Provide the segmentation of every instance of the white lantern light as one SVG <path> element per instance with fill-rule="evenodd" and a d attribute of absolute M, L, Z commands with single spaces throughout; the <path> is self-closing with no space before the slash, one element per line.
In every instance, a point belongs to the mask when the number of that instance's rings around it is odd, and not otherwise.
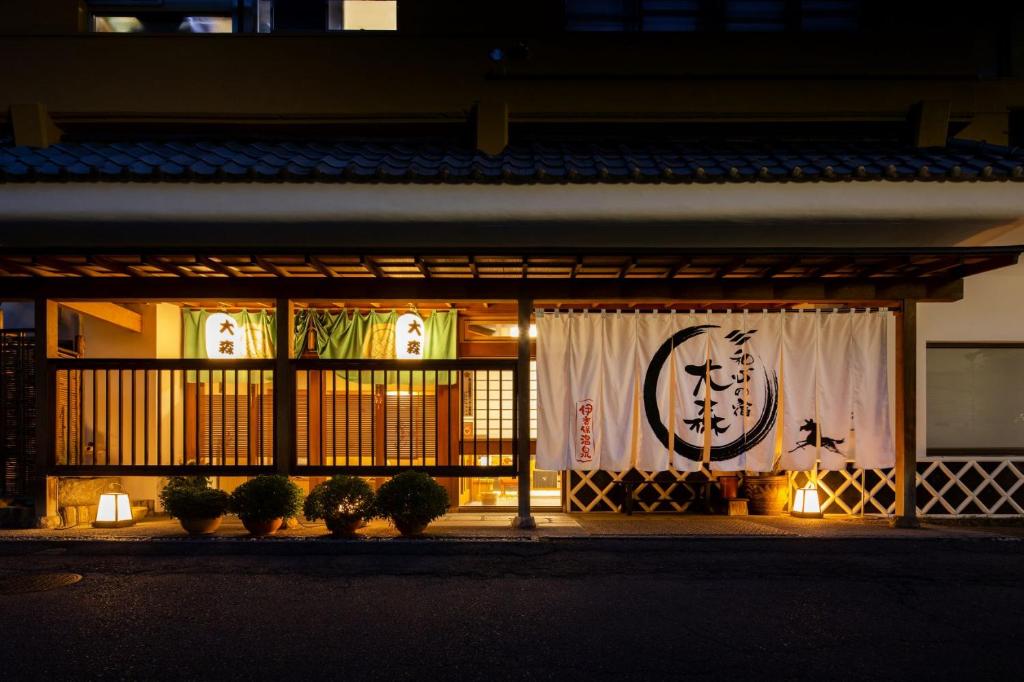
<path fill-rule="evenodd" d="M 814 483 L 808 482 L 805 487 L 795 491 L 791 513 L 792 516 L 804 518 L 822 518 L 821 506 L 818 491 Z"/>
<path fill-rule="evenodd" d="M 134 524 L 129 496 L 125 492 L 113 491 L 100 494 L 96 517 L 92 525 L 96 528 L 115 528 L 131 526 Z"/>
<path fill-rule="evenodd" d="M 407 312 L 397 318 L 395 333 L 395 357 L 399 359 L 423 359 L 426 339 L 424 324 L 420 315 L 414 312 Z"/>
<path fill-rule="evenodd" d="M 207 318 L 205 326 L 206 350 L 208 359 L 242 359 L 248 357 L 245 328 L 233 317 L 225 313 L 214 313 Z"/>

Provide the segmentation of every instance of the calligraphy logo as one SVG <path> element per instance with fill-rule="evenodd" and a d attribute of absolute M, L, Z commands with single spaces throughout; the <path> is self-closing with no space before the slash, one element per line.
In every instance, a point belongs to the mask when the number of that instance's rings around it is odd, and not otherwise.
<path fill-rule="evenodd" d="M 575 414 L 576 422 L 576 461 L 581 462 L 592 462 L 594 442 L 593 438 L 594 430 L 594 407 L 592 399 L 588 398 L 577 402 Z"/>
<path fill-rule="evenodd" d="M 791 453 L 808 446 L 817 447 L 819 429 L 815 421 L 811 419 L 805 419 L 805 423 L 800 427 L 800 431 L 807 431 L 808 435 L 802 440 L 797 442 L 796 447 L 789 451 Z M 844 454 L 838 449 L 838 445 L 843 444 L 846 439 L 839 439 L 821 435 L 820 438 L 820 446 L 837 454 Z"/>
<path fill-rule="evenodd" d="M 730 356 L 719 360 L 708 358 L 704 364 L 686 365 L 681 375 L 683 380 L 695 383 L 691 394 L 699 410 L 696 419 L 683 419 L 688 431 L 704 436 L 706 420 L 716 437 L 726 435 L 736 423 L 724 414 L 740 419 L 734 440 L 709 448 L 712 462 L 731 459 L 749 450 L 767 437 L 776 422 L 779 394 L 777 373 L 747 351 L 745 345 L 757 330 L 733 330 L 724 337 L 737 348 Z M 686 343 L 703 343 L 708 330 L 720 329 L 719 325 L 700 325 L 681 329 L 665 341 L 652 356 L 645 375 L 643 393 L 645 415 L 654 434 L 667 449 L 670 445 L 676 453 L 693 461 L 702 461 L 703 444 L 688 443 L 679 433 L 671 434 L 662 417 L 657 397 L 659 379 L 671 354 Z M 763 389 L 760 414 L 748 430 L 743 428 L 746 418 L 752 416 L 755 404 L 751 388 L 759 372 Z M 706 416 L 705 405 L 711 408 L 711 414 Z M 730 412 L 719 412 L 727 406 Z M 729 376 L 719 378 L 724 371 Z M 711 397 L 707 398 L 706 391 L 711 391 Z"/>

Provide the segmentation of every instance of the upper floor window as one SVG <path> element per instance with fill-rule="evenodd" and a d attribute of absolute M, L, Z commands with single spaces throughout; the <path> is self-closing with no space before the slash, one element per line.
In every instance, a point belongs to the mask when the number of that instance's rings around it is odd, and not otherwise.
<path fill-rule="evenodd" d="M 238 30 L 238 3 L 231 0 L 120 0 L 90 0 L 89 5 L 92 32 L 101 33 L 231 33 Z"/>
<path fill-rule="evenodd" d="M 397 30 L 397 0 L 88 0 L 92 31 L 104 33 L 233 33 L 311 32 L 363 30 L 392 31 Z"/>
<path fill-rule="evenodd" d="M 660 31 L 681 32 L 722 30 L 733 32 L 844 31 L 857 29 L 859 22 L 861 0 L 566 0 L 567 29 L 571 31 Z"/>

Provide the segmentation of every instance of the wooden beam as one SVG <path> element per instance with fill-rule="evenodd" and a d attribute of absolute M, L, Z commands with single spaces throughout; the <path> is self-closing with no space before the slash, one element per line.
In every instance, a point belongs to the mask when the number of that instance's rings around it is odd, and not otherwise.
<path fill-rule="evenodd" d="M 896 351 L 896 393 L 897 399 L 896 422 L 896 464 L 895 468 L 896 498 L 896 512 L 894 526 L 913 529 L 919 525 L 916 514 L 916 475 L 917 379 L 917 319 L 916 300 L 904 299 L 901 312 L 897 314 Z"/>
<path fill-rule="evenodd" d="M 826 302 L 836 300 L 889 301 L 910 297 L 920 301 L 954 301 L 963 298 L 962 280 L 934 278 L 887 278 L 868 280 L 839 278 L 819 279 L 784 278 L 767 280 L 733 278 L 717 279 L 589 278 L 561 279 L 477 278 L 385 279 L 347 278 L 274 278 L 260 277 L 174 278 L 162 277 L 136 278 L 0 277 L 0 300 L 18 300 L 40 295 L 63 301 L 90 300 L 108 301 L 153 299 L 168 300 L 256 300 L 283 297 L 292 299 L 402 301 L 515 300 L 522 296 L 542 300 L 615 302 L 628 300 L 721 301 L 735 300 L 754 301 L 793 300 Z"/>
<path fill-rule="evenodd" d="M 119 262 L 102 255 L 93 255 L 88 258 L 90 262 L 95 263 L 114 272 L 133 277 L 138 277 L 139 273 L 132 269 L 130 265 Z"/>
<path fill-rule="evenodd" d="M 38 102 L 16 103 L 11 105 L 9 114 L 15 145 L 42 148 L 58 143 L 61 139 L 62 131 L 57 127 L 48 113 L 46 105 Z"/>
<path fill-rule="evenodd" d="M 416 257 L 414 262 L 421 275 L 425 278 L 430 278 L 431 274 L 429 270 L 425 264 L 422 257 Z"/>
<path fill-rule="evenodd" d="M 509 108 L 507 102 L 493 96 L 484 96 L 476 106 L 476 146 L 478 150 L 489 155 L 498 155 L 504 150 L 508 143 Z"/>
<path fill-rule="evenodd" d="M 518 511 L 513 523 L 514 527 L 522 529 L 536 528 L 536 522 L 531 513 L 530 492 L 530 401 L 530 340 L 528 332 L 533 311 L 533 300 L 523 297 L 517 301 L 517 318 L 519 333 L 517 341 L 516 384 L 516 430 L 514 447 L 518 481 Z"/>
<path fill-rule="evenodd" d="M 949 100 L 926 100 L 918 103 L 915 108 L 914 125 L 914 141 L 916 147 L 945 147 L 947 142 L 951 105 Z"/>
<path fill-rule="evenodd" d="M 331 278 L 337 277 L 337 274 L 323 263 L 320 259 L 315 256 L 308 256 L 306 259 L 307 264 L 311 266 L 326 277 Z"/>
<path fill-rule="evenodd" d="M 384 276 L 378 265 L 369 256 L 360 257 L 360 264 L 367 269 L 368 272 L 378 279 L 383 279 Z"/>
<path fill-rule="evenodd" d="M 286 270 L 274 263 L 262 257 L 256 256 L 254 258 L 254 262 L 266 271 L 274 274 L 279 277 L 287 277 L 288 275 Z"/>
<path fill-rule="evenodd" d="M 39 296 L 34 302 L 35 345 L 34 350 L 35 382 L 35 403 L 40 407 L 35 426 L 36 451 L 34 464 L 37 472 L 46 472 L 53 459 L 53 437 L 56 425 L 56 408 L 51 396 L 55 385 L 54 377 L 50 373 L 48 359 L 58 357 L 58 307 L 56 303 Z M 33 498 L 37 525 L 45 527 L 56 527 L 55 517 L 57 501 L 45 476 L 35 476 L 30 483 L 30 492 Z"/>
<path fill-rule="evenodd" d="M 108 302 L 62 301 L 59 304 L 67 308 L 137 333 L 142 332 L 142 315 L 119 304 Z"/>
<path fill-rule="evenodd" d="M 238 275 L 238 273 L 230 268 L 227 264 L 207 256 L 201 255 L 197 257 L 197 261 L 201 264 L 206 266 L 215 272 L 228 277 L 234 277 Z"/>
<path fill-rule="evenodd" d="M 274 402 L 275 438 L 275 460 L 277 473 L 286 475 L 290 473 L 296 459 L 295 444 L 295 425 L 294 400 L 295 393 L 294 374 L 291 370 L 290 360 L 293 353 L 294 319 L 294 308 L 292 302 L 286 297 L 277 297 L 275 303 L 276 353 L 273 398 Z"/>

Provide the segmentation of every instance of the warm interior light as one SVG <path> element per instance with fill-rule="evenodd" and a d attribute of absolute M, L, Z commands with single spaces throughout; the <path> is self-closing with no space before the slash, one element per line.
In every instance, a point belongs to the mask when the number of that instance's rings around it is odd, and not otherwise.
<path fill-rule="evenodd" d="M 822 516 L 820 501 L 817 488 L 813 483 L 808 482 L 806 486 L 795 491 L 791 513 L 792 516 L 807 518 L 821 518 Z"/>
<path fill-rule="evenodd" d="M 393 0 L 344 0 L 343 9 L 344 30 L 388 30 L 393 31 L 397 29 L 397 2 Z"/>
<path fill-rule="evenodd" d="M 414 312 L 407 312 L 397 318 L 395 330 L 395 354 L 397 359 L 423 359 L 426 343 L 425 325 L 421 316 Z"/>
<path fill-rule="evenodd" d="M 207 355 L 208 359 L 242 359 L 248 357 L 247 336 L 245 328 L 235 318 L 228 314 L 219 312 L 210 315 L 205 322 L 205 338 Z"/>
<path fill-rule="evenodd" d="M 93 526 L 97 528 L 105 528 L 126 527 L 134 524 L 129 496 L 122 492 L 108 492 L 100 494 L 96 516 Z"/>
<path fill-rule="evenodd" d="M 519 329 L 518 325 L 512 325 L 510 329 L 509 335 L 514 338 L 519 338 Z M 537 329 L 535 324 L 530 324 L 528 333 L 530 338 L 536 338 L 537 334 Z"/>

